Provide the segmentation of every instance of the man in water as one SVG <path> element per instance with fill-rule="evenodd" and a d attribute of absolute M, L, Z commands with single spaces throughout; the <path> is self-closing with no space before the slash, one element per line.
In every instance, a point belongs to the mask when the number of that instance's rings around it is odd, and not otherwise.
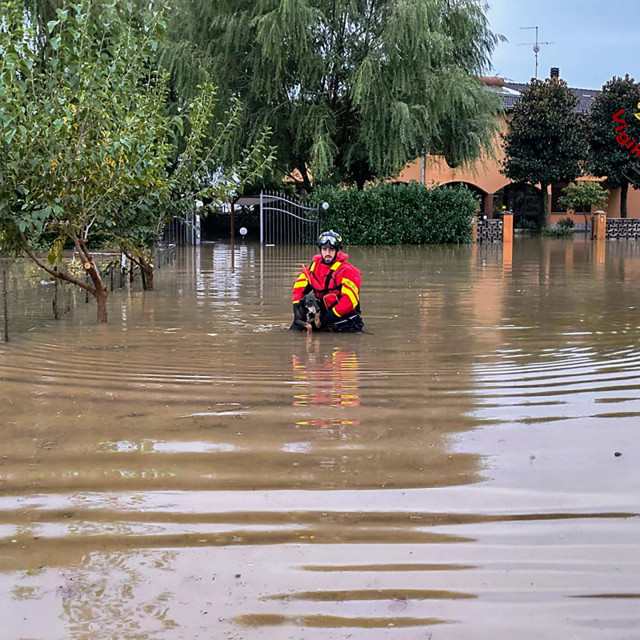
<path fill-rule="evenodd" d="M 342 252 L 342 237 L 333 230 L 322 232 L 316 241 L 321 253 L 314 256 L 309 267 L 304 266 L 293 287 L 293 295 L 294 317 L 296 313 L 296 308 L 305 294 L 313 292 L 320 303 L 321 314 L 320 319 L 320 330 L 349 333 L 362 332 L 363 326 L 359 302 L 361 274 L 357 268 L 348 262 L 348 254 Z M 290 329 L 299 329 L 300 327 L 294 323 Z"/>

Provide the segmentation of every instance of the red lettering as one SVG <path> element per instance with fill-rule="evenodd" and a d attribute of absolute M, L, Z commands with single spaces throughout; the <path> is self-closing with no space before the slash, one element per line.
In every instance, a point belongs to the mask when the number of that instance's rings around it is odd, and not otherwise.
<path fill-rule="evenodd" d="M 613 115 L 613 121 L 615 122 L 622 123 L 626 124 L 626 121 L 621 117 L 624 112 L 624 109 L 621 109 Z"/>
<path fill-rule="evenodd" d="M 626 132 L 622 131 L 616 136 L 617 142 L 618 142 L 620 146 L 626 146 L 630 139 L 630 137 Z"/>

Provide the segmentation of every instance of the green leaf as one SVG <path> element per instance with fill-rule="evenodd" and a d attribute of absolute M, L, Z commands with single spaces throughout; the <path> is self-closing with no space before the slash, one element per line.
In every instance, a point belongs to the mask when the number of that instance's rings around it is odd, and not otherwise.
<path fill-rule="evenodd" d="M 184 122 L 182 117 L 178 116 L 174 116 L 172 120 L 173 123 L 177 126 L 181 136 L 184 134 Z"/>
<path fill-rule="evenodd" d="M 53 265 L 57 263 L 62 261 L 63 254 L 63 250 L 65 239 L 58 237 L 54 241 L 48 253 L 47 258 L 49 264 Z"/>

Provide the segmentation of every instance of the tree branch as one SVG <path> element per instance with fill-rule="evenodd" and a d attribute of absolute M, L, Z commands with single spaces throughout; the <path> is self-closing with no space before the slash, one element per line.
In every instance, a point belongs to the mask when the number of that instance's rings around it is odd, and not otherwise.
<path fill-rule="evenodd" d="M 37 257 L 37 256 L 28 245 L 23 234 L 21 233 L 23 244 L 23 248 L 25 252 L 37 265 L 52 276 L 58 279 L 63 280 L 80 287 L 84 289 L 95 296 L 96 292 L 94 289 L 85 283 L 63 272 L 55 270 L 54 268 L 49 266 L 46 262 Z"/>

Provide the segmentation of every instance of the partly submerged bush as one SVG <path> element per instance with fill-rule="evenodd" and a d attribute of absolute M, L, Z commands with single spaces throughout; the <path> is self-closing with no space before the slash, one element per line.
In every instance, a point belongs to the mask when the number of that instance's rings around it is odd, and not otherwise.
<path fill-rule="evenodd" d="M 558 220 L 556 227 L 551 229 L 544 229 L 541 234 L 545 236 L 556 237 L 572 237 L 574 233 L 574 222 L 570 217 L 566 217 Z"/>
<path fill-rule="evenodd" d="M 470 243 L 472 238 L 472 219 L 477 209 L 478 201 L 474 193 L 465 187 L 440 186 L 430 189 L 416 182 L 408 184 L 383 184 L 360 191 L 352 189 L 318 188 L 312 195 L 312 200 L 317 203 L 329 202 L 329 209 L 324 213 L 323 228 L 339 230 L 346 244 L 378 245 L 383 244 L 425 244 Z"/>
<path fill-rule="evenodd" d="M 557 226 L 560 227 L 565 227 L 573 229 L 574 227 L 574 221 L 569 217 L 564 217 L 566 218 L 562 218 L 557 221 Z"/>

